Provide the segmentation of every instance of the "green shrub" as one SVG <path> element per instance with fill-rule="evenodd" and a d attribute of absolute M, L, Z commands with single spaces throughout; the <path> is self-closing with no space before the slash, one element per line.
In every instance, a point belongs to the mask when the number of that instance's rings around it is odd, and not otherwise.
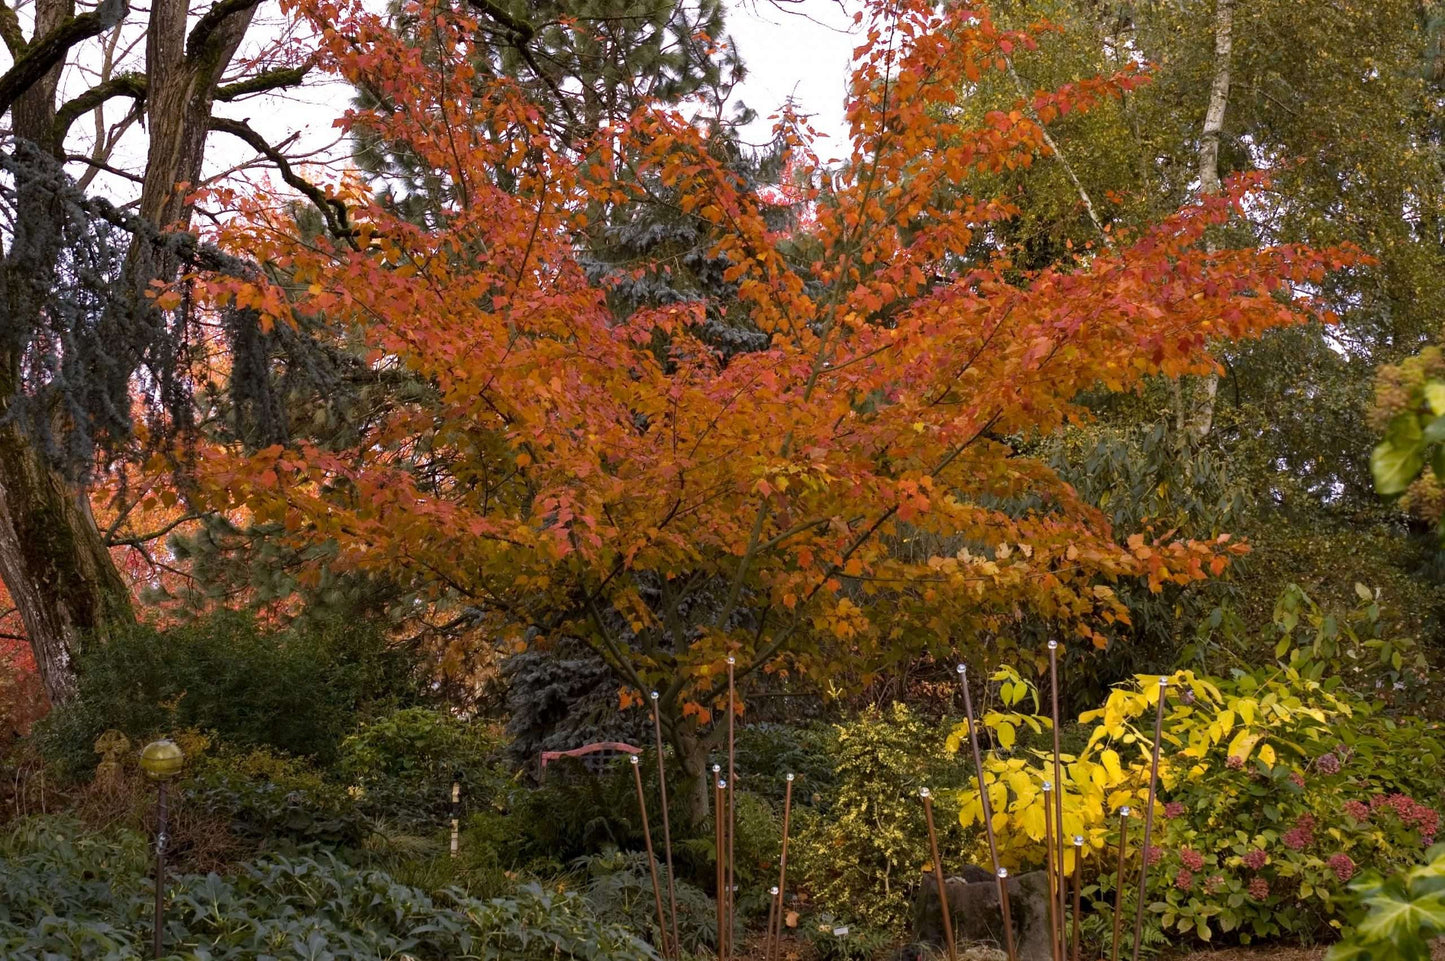
<path fill-rule="evenodd" d="M 817 794 L 821 803 L 826 804 L 836 786 L 834 751 L 836 745 L 834 729 L 825 725 L 796 726 L 768 723 L 762 723 L 737 729 L 735 763 L 742 784 L 749 791 L 781 805 L 784 795 L 786 774 L 795 774 L 794 803 L 809 803 L 813 794 Z"/>
<path fill-rule="evenodd" d="M 400 824 L 440 827 L 448 816 L 453 780 L 460 782 L 463 802 L 467 807 L 489 804 L 506 781 L 497 764 L 501 749 L 500 738 L 483 725 L 466 722 L 447 711 L 413 706 L 372 720 L 342 743 L 336 768 L 338 775 L 357 790 L 361 807 L 371 814 Z"/>
<path fill-rule="evenodd" d="M 181 783 L 177 807 L 199 812 L 225 823 L 236 837 L 263 849 L 295 849 L 308 844 L 355 847 L 366 838 L 365 820 L 353 798 L 341 787 L 324 779 L 320 773 L 301 761 L 264 748 L 245 751 L 224 746 L 213 754 L 204 754 L 193 762 Z"/>
<path fill-rule="evenodd" d="M 843 924 L 827 913 L 808 918 L 801 929 L 807 941 L 812 945 L 817 961 L 872 961 L 892 940 L 886 932 L 855 924 Z"/>
<path fill-rule="evenodd" d="M 860 922 L 881 930 L 898 929 L 908 918 L 910 893 L 929 858 L 926 826 L 918 789 L 929 786 L 936 796 L 935 821 L 941 850 L 957 851 L 963 841 L 956 808 L 947 789 L 961 787 L 965 768 L 947 756 L 944 736 L 904 706 L 896 703 L 887 712 L 871 709 L 852 721 L 836 726 L 836 789 L 831 807 L 822 814 L 800 809 L 789 861 L 796 864 L 798 884 L 824 909 L 847 922 Z"/>
<path fill-rule="evenodd" d="M 523 887 L 511 897 L 482 901 L 451 891 L 433 896 L 397 882 L 382 871 L 353 869 L 330 858 L 269 858 L 248 863 L 231 875 L 183 875 L 169 878 L 165 940 L 172 957 L 193 961 L 214 958 L 253 961 L 279 957 L 372 961 L 408 956 L 421 961 L 448 961 L 460 957 L 501 961 L 656 961 L 656 952 L 620 926 L 597 919 L 582 896 L 549 893 L 536 886 Z M 0 839 L 0 956 L 8 958 L 85 958 L 100 961 L 127 961 L 147 953 L 152 913 L 144 839 L 128 831 L 105 837 L 85 833 L 77 824 L 53 818 L 26 822 Z"/>
<path fill-rule="evenodd" d="M 264 630 L 252 616 L 223 611 L 187 625 L 160 630 L 142 624 L 122 632 L 104 645 L 89 645 L 78 657 L 79 697 L 53 711 L 34 728 L 41 751 L 59 775 L 76 780 L 86 780 L 95 767 L 94 741 L 105 729 L 118 728 L 139 745 L 156 735 L 191 729 L 213 732 L 219 741 L 242 747 L 269 747 L 327 765 L 333 761 L 342 739 L 356 729 L 358 720 L 417 697 L 418 689 L 411 665 L 379 632 L 341 624 L 276 631 Z"/>

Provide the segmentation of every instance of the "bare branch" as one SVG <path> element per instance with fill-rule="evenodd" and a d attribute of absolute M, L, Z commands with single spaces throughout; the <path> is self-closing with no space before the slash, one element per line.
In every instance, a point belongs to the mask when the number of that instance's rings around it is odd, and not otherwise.
<path fill-rule="evenodd" d="M 186 57 L 191 60 L 196 60 L 203 56 L 203 50 L 224 21 L 232 15 L 248 11 L 257 6 L 262 0 L 219 0 L 199 19 L 186 41 Z"/>
<path fill-rule="evenodd" d="M 109 79 L 86 91 L 63 105 L 56 114 L 55 127 L 56 143 L 63 142 L 65 134 L 74 120 L 84 113 L 115 97 L 128 96 L 138 101 L 144 100 L 147 89 L 146 76 L 141 73 L 127 73 Z"/>
<path fill-rule="evenodd" d="M 128 0 L 104 0 L 94 11 L 69 19 L 41 38 L 28 45 L 12 66 L 0 79 L 0 114 L 7 112 L 17 98 L 36 83 L 51 69 L 60 63 L 72 47 L 85 40 L 98 35 L 118 23 L 129 11 Z"/>
<path fill-rule="evenodd" d="M 347 209 L 341 201 L 326 196 L 320 188 L 298 175 L 286 157 L 272 146 L 256 131 L 243 121 L 212 117 L 210 121 L 210 129 L 230 134 L 240 139 L 274 164 L 284 181 L 306 197 L 321 213 L 333 235 L 354 243 Z"/>
<path fill-rule="evenodd" d="M 214 100 L 229 102 L 250 94 L 299 86 L 315 64 L 309 61 L 299 66 L 268 70 L 246 79 L 217 87 Z"/>

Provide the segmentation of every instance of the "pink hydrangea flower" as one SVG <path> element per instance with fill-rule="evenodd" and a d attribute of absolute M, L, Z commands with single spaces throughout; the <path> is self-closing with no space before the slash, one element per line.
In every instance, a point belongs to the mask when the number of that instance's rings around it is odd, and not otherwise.
<path fill-rule="evenodd" d="M 1268 882 L 1263 877 L 1256 877 L 1250 881 L 1248 888 L 1248 892 L 1251 898 L 1258 901 L 1262 901 L 1269 896 L 1270 890 Z"/>
<path fill-rule="evenodd" d="M 1243 757 L 1238 755 L 1229 755 L 1226 761 L 1226 768 L 1233 770 L 1241 770 L 1245 765 L 1245 761 Z"/>
<path fill-rule="evenodd" d="M 1225 887 L 1225 880 L 1222 875 L 1216 874 L 1210 876 L 1205 883 L 1205 889 L 1207 893 L 1212 894 L 1217 893 Z"/>
<path fill-rule="evenodd" d="M 1370 813 L 1370 809 L 1368 805 L 1358 800 L 1352 800 L 1345 803 L 1343 808 L 1346 814 L 1355 820 L 1363 822 L 1369 818 Z"/>
<path fill-rule="evenodd" d="M 1285 832 L 1282 838 L 1285 845 L 1293 850 L 1299 851 L 1309 846 L 1312 840 L 1311 833 L 1297 826 Z"/>
<path fill-rule="evenodd" d="M 1147 862 L 1149 866 L 1154 866 L 1162 859 L 1164 851 L 1159 846 L 1151 846 L 1148 851 L 1147 858 Z"/>
<path fill-rule="evenodd" d="M 1315 763 L 1318 770 L 1322 773 L 1328 775 L 1332 775 L 1338 773 L 1341 767 L 1340 759 L 1334 753 L 1326 753 L 1318 758 Z"/>
<path fill-rule="evenodd" d="M 1306 782 L 1302 773 L 1298 771 L 1292 771 L 1290 774 L 1291 781 L 1297 786 L 1301 788 L 1305 787 Z"/>
<path fill-rule="evenodd" d="M 1258 871 L 1265 865 L 1267 858 L 1266 852 L 1260 848 L 1255 848 L 1246 853 L 1242 859 L 1245 866 L 1252 871 Z"/>
<path fill-rule="evenodd" d="M 1187 868 L 1181 868 L 1176 877 L 1174 882 L 1174 886 L 1179 889 L 1184 891 L 1188 891 L 1192 889 L 1194 884 L 1194 877 L 1192 872 Z"/>
<path fill-rule="evenodd" d="M 1182 802 L 1174 801 L 1166 804 L 1164 808 L 1165 816 L 1169 818 L 1177 818 L 1184 814 L 1185 810 L 1185 806 Z"/>
<path fill-rule="evenodd" d="M 1346 882 L 1353 876 L 1356 866 L 1352 859 L 1345 853 L 1339 852 L 1330 857 L 1327 862 L 1328 867 L 1332 870 L 1339 881 Z"/>
<path fill-rule="evenodd" d="M 1203 855 L 1187 847 L 1180 850 L 1180 859 L 1187 869 L 1194 871 L 1199 871 L 1203 869 L 1205 863 Z"/>

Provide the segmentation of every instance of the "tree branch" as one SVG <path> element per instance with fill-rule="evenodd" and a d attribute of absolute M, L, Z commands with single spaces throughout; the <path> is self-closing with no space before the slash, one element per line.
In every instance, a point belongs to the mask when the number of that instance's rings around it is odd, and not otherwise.
<path fill-rule="evenodd" d="M 210 121 L 210 129 L 230 134 L 240 139 L 274 164 L 286 183 L 309 199 L 322 215 L 333 235 L 354 244 L 353 233 L 346 207 L 341 201 L 327 197 L 321 189 L 296 173 L 285 156 L 273 147 L 256 131 L 243 121 L 212 117 Z"/>
<path fill-rule="evenodd" d="M 199 19 L 186 41 L 186 57 L 190 60 L 200 59 L 203 50 L 224 21 L 232 15 L 250 10 L 259 4 L 261 0 L 219 0 Z"/>
<path fill-rule="evenodd" d="M 129 11 L 127 0 L 104 0 L 94 11 L 69 19 L 41 38 L 28 45 L 6 73 L 0 77 L 0 114 L 7 112 L 17 98 L 37 82 L 51 69 L 60 63 L 72 47 L 116 25 Z"/>
<path fill-rule="evenodd" d="M 300 85 L 314 64 L 310 61 L 299 66 L 265 71 L 247 79 L 216 87 L 214 100 L 228 102 L 250 94 L 291 87 Z"/>
<path fill-rule="evenodd" d="M 13 58 L 18 58 L 24 51 L 27 45 L 16 14 L 12 8 L 0 1 L 0 35 Z"/>
<path fill-rule="evenodd" d="M 138 101 L 144 100 L 147 90 L 147 80 L 143 73 L 126 73 L 112 78 L 86 91 L 63 105 L 57 113 L 55 123 L 56 141 L 62 142 L 66 132 L 75 119 L 110 99 L 120 96 L 129 96 Z"/>

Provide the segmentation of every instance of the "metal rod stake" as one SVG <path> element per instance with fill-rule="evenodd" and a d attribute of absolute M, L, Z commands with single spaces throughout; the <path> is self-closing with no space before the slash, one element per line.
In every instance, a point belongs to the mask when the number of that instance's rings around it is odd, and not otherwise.
<path fill-rule="evenodd" d="M 1058 917 L 1059 904 L 1055 895 L 1056 849 L 1054 841 L 1053 813 L 1051 808 L 1053 787 L 1052 782 L 1045 780 L 1042 785 L 1047 856 L 1046 866 L 1048 882 L 1048 917 L 1050 937 L 1051 958 L 1055 961 L 1063 961 L 1060 952 L 1060 931 L 1062 919 Z"/>
<path fill-rule="evenodd" d="M 984 823 L 993 871 L 997 880 L 1000 906 L 1004 921 L 1004 941 L 1008 961 L 1016 961 L 1016 956 L 1012 926 L 1009 920 L 1009 909 L 1007 883 L 1007 871 L 1000 866 L 992 814 L 991 803 L 984 781 L 982 759 L 967 679 L 967 666 L 961 663 L 956 667 L 963 695 L 968 728 Z"/>
<path fill-rule="evenodd" d="M 1072 938 L 1071 961 L 1080 961 L 1081 923 L 1081 892 L 1082 864 L 1084 852 L 1084 838 L 1075 834 L 1073 839 L 1074 849 L 1074 863 L 1072 893 Z"/>
<path fill-rule="evenodd" d="M 1114 905 L 1114 917 L 1111 961 L 1118 961 L 1121 941 L 1122 903 L 1124 886 L 1127 844 L 1128 821 L 1131 811 L 1130 807 L 1126 805 L 1120 808 L 1117 878 Z"/>
<path fill-rule="evenodd" d="M 937 843 L 932 810 L 930 790 L 926 787 L 919 790 L 923 803 L 935 878 L 938 889 L 941 913 L 947 948 L 950 961 L 957 961 L 954 934 L 952 926 L 946 885 Z"/>
<path fill-rule="evenodd" d="M 659 692 L 653 691 L 650 696 L 652 705 L 658 763 L 658 776 L 663 829 L 664 833 L 664 847 L 672 938 L 675 956 L 680 956 L 681 952 L 677 916 L 677 904 L 675 890 L 673 855 L 670 833 L 669 805 L 665 767 L 665 758 L 659 707 Z"/>
<path fill-rule="evenodd" d="M 1169 678 L 1161 676 L 1158 681 L 1158 698 L 1148 797 L 1146 805 L 1140 869 L 1139 898 L 1136 910 L 1135 930 L 1132 957 L 1133 961 L 1138 961 L 1141 945 L 1143 920 L 1146 901 L 1145 891 L 1149 862 L 1153 816 L 1156 799 L 1157 780 L 1162 736 L 1162 725 Z"/>
<path fill-rule="evenodd" d="M 167 782 L 161 779 L 158 783 L 154 921 L 153 936 L 153 957 L 157 959 L 162 958 L 163 946 L 165 871 L 165 855 L 168 842 L 168 799 Z"/>
<path fill-rule="evenodd" d="M 734 923 L 736 885 L 735 878 L 735 800 L 736 790 L 734 730 L 735 726 L 735 657 L 729 656 L 726 661 L 728 670 L 728 780 L 729 789 L 726 794 L 727 804 L 727 884 L 728 946 L 727 957 L 731 958 L 733 951 L 732 936 Z"/>
<path fill-rule="evenodd" d="M 716 776 L 720 769 L 718 765 L 714 765 L 714 816 L 715 828 L 716 920 L 716 948 L 718 961 L 722 961 L 724 949 L 724 889 L 723 844 L 723 792 L 724 782 Z"/>
<path fill-rule="evenodd" d="M 775 890 L 778 908 L 776 935 L 770 939 L 765 956 L 765 961 L 772 961 L 773 951 L 781 951 L 781 932 L 784 922 L 783 908 L 786 885 L 787 858 L 790 824 L 791 800 L 794 778 L 792 773 L 786 774 L 785 795 L 780 854 L 780 869 L 778 885 Z"/>
<path fill-rule="evenodd" d="M 1060 954 L 1063 958 L 1065 941 L 1064 921 L 1066 912 L 1067 890 L 1065 871 L 1065 851 L 1066 837 L 1063 818 L 1063 802 L 1066 791 L 1061 764 L 1059 691 L 1058 674 L 1058 640 L 1050 639 L 1047 644 L 1050 664 L 1052 738 L 1055 815 L 1058 875 L 1053 894 L 1058 899 L 1060 924 L 1059 933 Z"/>
<path fill-rule="evenodd" d="M 663 905 L 656 861 L 651 838 L 639 758 L 635 754 L 630 756 L 630 762 L 633 769 L 646 850 L 659 923 L 659 938 L 662 943 L 662 953 L 665 958 L 669 956 L 667 925 Z"/>

